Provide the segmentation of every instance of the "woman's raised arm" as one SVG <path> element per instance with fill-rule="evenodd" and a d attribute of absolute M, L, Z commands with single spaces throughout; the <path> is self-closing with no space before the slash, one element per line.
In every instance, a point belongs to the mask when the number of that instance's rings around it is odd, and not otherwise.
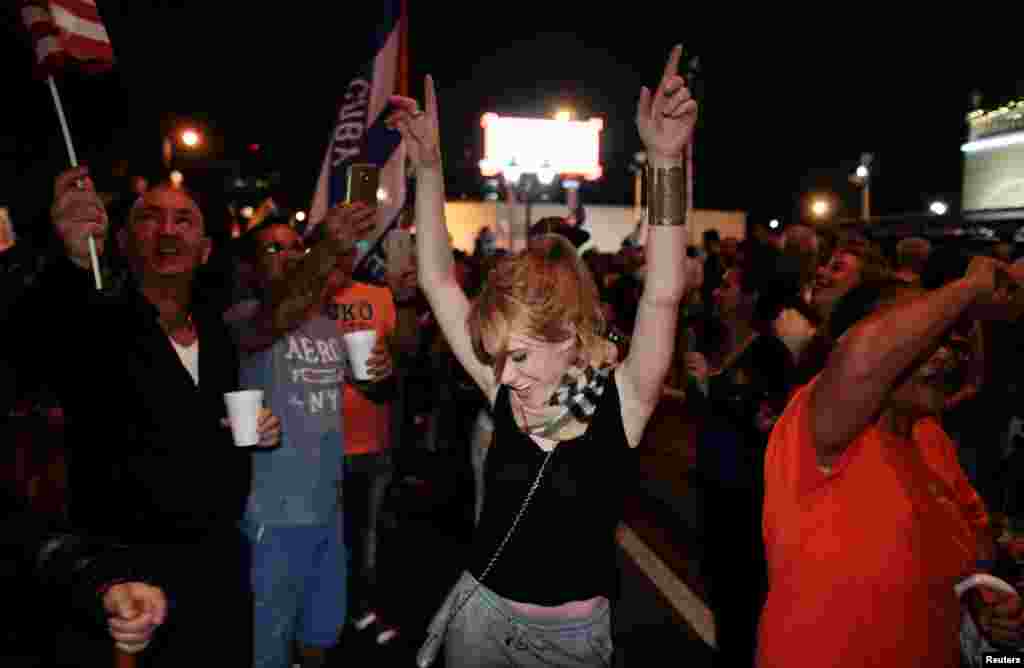
<path fill-rule="evenodd" d="M 468 373 L 489 398 L 493 399 L 496 383 L 492 369 L 481 362 L 474 352 L 467 324 L 470 305 L 456 278 L 454 260 L 445 221 L 443 169 L 440 147 L 437 100 L 432 77 L 425 77 L 425 110 L 420 110 L 417 102 L 411 98 L 394 97 L 390 100 L 397 110 L 389 117 L 388 124 L 398 129 L 405 142 L 407 154 L 416 172 L 417 181 L 415 206 L 417 262 L 420 285 L 429 302 L 441 329 L 451 349 Z"/>

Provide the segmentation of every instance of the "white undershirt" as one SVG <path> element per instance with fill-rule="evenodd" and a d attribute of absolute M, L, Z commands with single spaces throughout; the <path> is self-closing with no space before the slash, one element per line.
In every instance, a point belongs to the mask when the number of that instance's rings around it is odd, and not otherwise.
<path fill-rule="evenodd" d="M 184 346 L 177 343 L 173 338 L 169 337 L 170 340 L 181 361 L 193 379 L 197 386 L 199 381 L 198 358 L 198 352 L 199 350 L 198 339 L 188 346 Z"/>

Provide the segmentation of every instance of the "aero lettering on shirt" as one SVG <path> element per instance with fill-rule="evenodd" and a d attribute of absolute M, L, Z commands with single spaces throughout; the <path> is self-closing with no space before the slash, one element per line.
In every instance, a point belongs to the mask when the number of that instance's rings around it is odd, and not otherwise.
<path fill-rule="evenodd" d="M 342 359 L 339 342 L 335 337 L 324 341 L 319 339 L 315 341 L 307 337 L 291 335 L 289 339 L 289 348 L 284 359 L 304 361 L 311 364 L 340 363 Z"/>
<path fill-rule="evenodd" d="M 299 335 L 289 335 L 288 340 L 288 350 L 285 356 L 286 360 L 321 366 L 315 367 L 296 367 L 291 370 L 291 383 L 322 387 L 317 389 L 310 388 L 306 393 L 305 401 L 300 396 L 300 392 L 293 392 L 289 398 L 289 404 L 302 409 L 310 415 L 324 413 L 337 414 L 340 409 L 340 386 L 344 379 L 344 370 L 345 358 L 341 353 L 340 343 L 337 338 L 315 339 Z"/>

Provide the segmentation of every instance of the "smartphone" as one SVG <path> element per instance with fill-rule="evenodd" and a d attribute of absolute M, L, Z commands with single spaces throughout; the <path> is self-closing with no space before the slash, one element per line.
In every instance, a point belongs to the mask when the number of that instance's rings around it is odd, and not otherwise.
<path fill-rule="evenodd" d="M 349 165 L 346 198 L 347 203 L 361 202 L 368 205 L 377 205 L 377 194 L 379 187 L 379 169 L 376 165 L 363 163 Z"/>
<path fill-rule="evenodd" d="M 387 236 L 385 240 L 385 247 L 388 263 L 388 271 L 394 275 L 398 275 L 411 268 L 413 252 L 413 237 L 407 229 L 394 229 Z"/>

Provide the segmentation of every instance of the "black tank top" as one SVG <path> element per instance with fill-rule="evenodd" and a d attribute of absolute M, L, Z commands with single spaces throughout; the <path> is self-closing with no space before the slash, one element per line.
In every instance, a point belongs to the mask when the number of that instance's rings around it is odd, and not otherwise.
<path fill-rule="evenodd" d="M 636 464 L 624 430 L 617 386 L 613 371 L 585 434 L 558 444 L 527 510 L 484 584 L 500 596 L 521 602 L 550 606 L 601 596 L 615 598 L 617 582 L 615 531 L 623 511 L 623 498 L 637 485 Z M 494 406 L 494 438 L 486 460 L 484 505 L 473 548 L 469 572 L 479 578 L 512 524 L 547 454 L 516 426 L 512 413 L 508 386 L 499 387 Z"/>

